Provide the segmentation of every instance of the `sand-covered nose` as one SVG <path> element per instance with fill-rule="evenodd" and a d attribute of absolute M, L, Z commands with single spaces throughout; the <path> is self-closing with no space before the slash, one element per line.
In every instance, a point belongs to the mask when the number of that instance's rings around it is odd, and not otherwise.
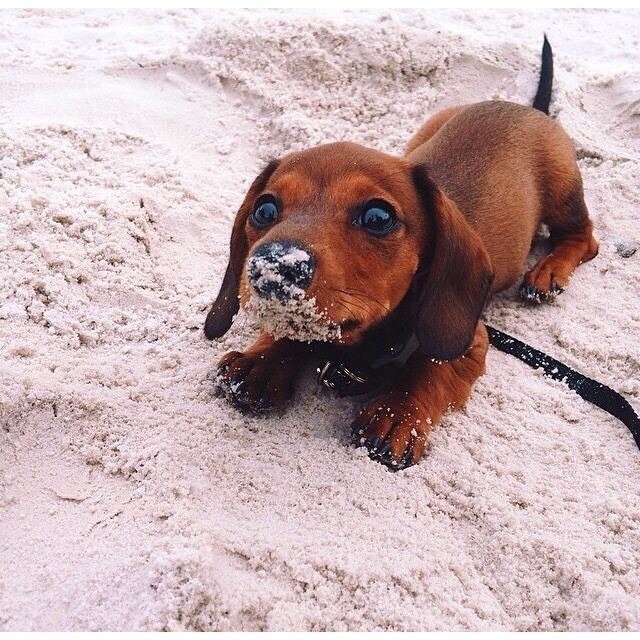
<path fill-rule="evenodd" d="M 314 262 L 312 256 L 305 250 L 291 242 L 285 241 L 275 241 L 261 245 L 253 251 L 247 262 L 247 273 L 249 282 L 256 293 L 263 297 L 284 300 L 302 296 L 312 279 L 314 268 Z"/>

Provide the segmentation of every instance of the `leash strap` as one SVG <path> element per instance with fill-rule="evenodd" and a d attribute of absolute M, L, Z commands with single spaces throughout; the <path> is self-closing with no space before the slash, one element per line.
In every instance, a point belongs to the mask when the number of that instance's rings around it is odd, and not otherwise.
<path fill-rule="evenodd" d="M 499 350 L 516 357 L 524 362 L 532 368 L 541 368 L 548 377 L 563 382 L 585 400 L 599 407 L 625 424 L 630 431 L 639 449 L 640 447 L 640 419 L 629 402 L 618 393 L 609 387 L 579 373 L 563 363 L 503 332 L 485 324 L 489 335 L 490 343 Z"/>

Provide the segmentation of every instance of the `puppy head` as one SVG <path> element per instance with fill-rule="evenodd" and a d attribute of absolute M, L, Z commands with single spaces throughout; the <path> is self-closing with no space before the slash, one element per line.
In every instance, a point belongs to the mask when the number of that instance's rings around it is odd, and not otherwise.
<path fill-rule="evenodd" d="M 279 337 L 314 340 L 321 339 L 344 344 L 356 344 L 364 334 L 400 306 L 410 312 L 424 352 L 441 360 L 455 357 L 468 348 L 491 281 L 489 260 L 481 243 L 452 202 L 432 182 L 425 167 L 411 167 L 405 160 L 349 143 L 334 143 L 291 154 L 269 164 L 253 183 L 237 214 L 232 233 L 230 259 L 220 292 L 206 320 L 205 333 L 211 339 L 226 333 L 239 306 L 238 300 L 255 311 L 267 331 Z"/>

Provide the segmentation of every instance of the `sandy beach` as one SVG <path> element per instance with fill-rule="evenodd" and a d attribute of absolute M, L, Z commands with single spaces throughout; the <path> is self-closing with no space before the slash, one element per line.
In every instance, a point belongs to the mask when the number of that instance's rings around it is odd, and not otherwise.
<path fill-rule="evenodd" d="M 394 475 L 349 444 L 349 425 L 360 401 L 332 397 L 319 388 L 310 370 L 284 416 L 249 417 L 213 395 L 210 374 L 222 353 L 247 346 L 256 330 L 245 316 L 218 342 L 206 341 L 201 326 L 225 272 L 231 223 L 249 183 L 267 160 L 288 151 L 334 140 L 350 140 L 396 154 L 429 114 L 444 106 L 498 98 L 529 105 L 536 90 L 543 32 L 547 32 L 555 53 L 555 82 L 551 110 L 574 140 L 601 254 L 577 270 L 568 288 L 553 304 L 532 308 L 519 301 L 515 287 L 498 295 L 484 312 L 487 321 L 620 391 L 640 412 L 640 11 L 419 11 L 333 12 L 277 11 L 23 11 L 0 11 L 0 565 L 0 630 L 640 630 L 640 452 L 623 424 L 513 358 L 490 349 L 486 375 L 479 379 L 464 410 L 444 416 L 418 465 Z"/>

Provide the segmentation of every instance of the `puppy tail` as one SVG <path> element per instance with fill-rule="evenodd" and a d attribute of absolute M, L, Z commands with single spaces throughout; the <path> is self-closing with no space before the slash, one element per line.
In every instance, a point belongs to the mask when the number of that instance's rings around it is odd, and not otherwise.
<path fill-rule="evenodd" d="M 541 66 L 540 77 L 536 95 L 532 104 L 533 108 L 539 110 L 548 115 L 552 89 L 553 79 L 553 55 L 551 46 L 545 34 L 544 37 L 541 59 Z"/>

